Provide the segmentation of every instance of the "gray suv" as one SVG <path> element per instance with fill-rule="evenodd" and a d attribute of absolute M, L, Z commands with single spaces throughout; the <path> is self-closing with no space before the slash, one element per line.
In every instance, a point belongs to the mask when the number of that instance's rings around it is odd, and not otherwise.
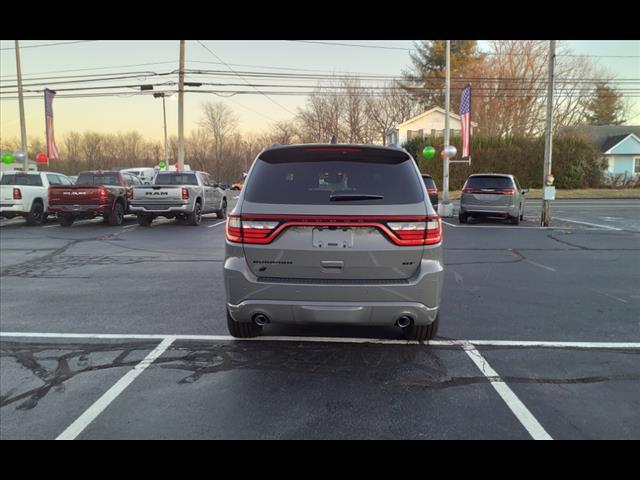
<path fill-rule="evenodd" d="M 475 174 L 468 177 L 463 187 L 460 200 L 459 219 L 460 223 L 466 223 L 469 217 L 498 217 L 507 219 L 513 224 L 518 224 L 523 218 L 525 200 L 524 195 L 529 189 L 521 189 L 515 176 L 508 174 Z"/>
<path fill-rule="evenodd" d="M 398 326 L 410 340 L 427 340 L 436 335 L 443 277 L 442 224 L 428 198 L 417 166 L 406 150 L 400 148 L 365 145 L 309 144 L 286 146 L 274 146 L 262 151 L 253 163 L 235 207 L 229 215 L 226 228 L 226 255 L 224 266 L 228 330 L 234 337 L 257 337 L 266 323 L 375 325 Z"/>

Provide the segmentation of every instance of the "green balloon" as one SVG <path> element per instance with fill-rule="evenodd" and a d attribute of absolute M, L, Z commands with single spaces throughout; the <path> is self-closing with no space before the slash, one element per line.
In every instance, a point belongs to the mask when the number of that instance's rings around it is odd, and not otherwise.
<path fill-rule="evenodd" d="M 14 158 L 12 154 L 8 153 L 7 153 L 3 155 L 2 156 L 2 162 L 6 164 L 10 164 L 14 162 Z"/>
<path fill-rule="evenodd" d="M 164 161 L 161 161 L 159 164 L 160 169 L 165 169 L 166 165 Z"/>
<path fill-rule="evenodd" d="M 436 153 L 434 147 L 430 146 L 426 146 L 423 150 L 422 154 L 425 159 L 429 159 L 433 157 L 434 157 L 435 153 Z"/>

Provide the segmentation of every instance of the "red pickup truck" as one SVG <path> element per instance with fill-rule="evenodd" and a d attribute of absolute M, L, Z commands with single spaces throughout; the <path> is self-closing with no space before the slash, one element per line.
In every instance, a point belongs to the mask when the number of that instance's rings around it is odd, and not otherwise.
<path fill-rule="evenodd" d="M 101 216 L 111 225 L 116 226 L 122 224 L 124 216 L 129 211 L 129 202 L 132 197 L 132 187 L 142 183 L 135 175 L 117 171 L 86 171 L 80 173 L 75 185 L 53 186 L 49 187 L 49 211 L 57 214 L 58 221 L 64 228 L 72 225 L 76 219 L 86 219 Z"/>

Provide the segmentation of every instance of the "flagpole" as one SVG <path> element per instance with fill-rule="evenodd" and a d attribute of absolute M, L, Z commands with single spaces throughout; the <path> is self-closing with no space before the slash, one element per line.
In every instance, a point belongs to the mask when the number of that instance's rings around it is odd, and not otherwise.
<path fill-rule="evenodd" d="M 21 137 L 21 149 L 24 154 L 24 171 L 28 172 L 28 162 L 27 139 L 25 118 L 23 94 L 21 68 L 19 46 L 19 41 L 15 40 L 16 65 L 17 73 L 18 93 L 20 117 Z"/>

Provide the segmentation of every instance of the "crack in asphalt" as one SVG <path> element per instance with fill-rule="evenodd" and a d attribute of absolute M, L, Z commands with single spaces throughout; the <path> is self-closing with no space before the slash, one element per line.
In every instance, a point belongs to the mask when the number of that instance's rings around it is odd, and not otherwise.
<path fill-rule="evenodd" d="M 452 376 L 438 351 L 459 351 L 458 347 L 448 347 L 423 349 L 419 346 L 398 348 L 382 348 L 376 345 L 359 345 L 354 348 L 341 348 L 292 342 L 275 348 L 265 344 L 243 344 L 174 346 L 153 363 L 153 368 L 183 372 L 184 376 L 177 381 L 178 385 L 193 384 L 209 375 L 236 370 L 256 370 L 264 372 L 328 375 L 375 384 L 384 390 L 402 388 L 408 391 L 417 388 L 441 389 L 499 381 L 510 383 L 563 385 L 600 383 L 611 381 L 640 381 L 640 372 L 564 378 L 521 376 L 487 377 L 483 375 Z M 128 359 L 136 350 L 143 354 L 157 346 L 157 342 L 135 342 L 100 344 L 66 344 L 2 342 L 0 346 L 0 358 L 5 364 L 9 357 L 43 383 L 37 387 L 17 393 L 18 385 L 0 395 L 0 408 L 15 404 L 17 410 L 31 410 L 52 390 L 64 393 L 66 382 L 81 374 L 137 365 L 141 359 Z M 110 354 L 116 354 L 113 360 L 100 362 L 90 358 L 91 354 Z M 55 367 L 46 366 L 53 362 Z M 626 351 L 622 353 L 638 353 Z"/>

